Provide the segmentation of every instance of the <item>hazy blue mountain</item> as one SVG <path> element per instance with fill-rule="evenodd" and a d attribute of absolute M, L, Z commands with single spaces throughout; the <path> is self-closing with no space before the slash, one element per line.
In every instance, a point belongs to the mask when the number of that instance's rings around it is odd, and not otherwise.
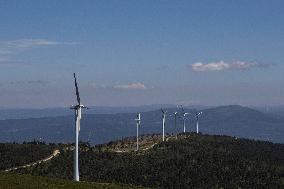
<path fill-rule="evenodd" d="M 255 107 L 252 107 L 252 108 L 265 113 L 275 115 L 280 117 L 284 117 L 284 106 L 259 106 Z"/>
<path fill-rule="evenodd" d="M 55 108 L 37 109 L 9 109 L 4 108 L 0 109 L 0 120 L 11 119 L 20 119 L 33 118 L 50 117 L 61 116 L 70 115 L 74 114 L 72 113 L 74 112 L 67 108 Z"/>
<path fill-rule="evenodd" d="M 207 116 L 201 121 L 205 126 L 203 131 L 206 133 L 223 134 L 234 136 L 239 136 L 248 138 L 252 138 L 271 141 L 275 142 L 279 142 L 283 143 L 284 139 L 281 134 L 284 130 L 284 119 L 257 111 L 249 108 L 238 106 L 226 106 L 205 110 L 204 112 Z"/>
<path fill-rule="evenodd" d="M 34 109 L 14 109 L 0 108 L 0 120 L 11 119 L 21 119 L 32 118 L 53 117 L 71 115 L 75 114 L 74 113 L 72 109 L 71 111 L 68 106 L 65 108 L 56 108 Z M 126 113 L 132 113 L 139 112 L 150 111 L 158 109 L 162 107 L 175 107 L 175 105 L 160 105 L 155 105 L 134 106 L 130 107 L 122 107 L 92 106 L 87 110 L 85 110 L 86 113 L 91 114 L 107 114 Z"/>
<path fill-rule="evenodd" d="M 14 109 L 0 108 L 0 120 L 11 119 L 20 119 L 33 118 L 52 117 L 63 116 L 72 115 L 74 114 L 73 110 L 70 110 L 69 107 L 64 108 L 60 107 L 62 108 L 56 108 L 34 109 Z M 164 105 L 158 104 L 153 104 L 155 105 L 132 106 L 119 107 L 97 106 L 92 106 L 87 110 L 83 110 L 88 114 L 109 114 L 126 113 L 130 113 L 143 112 L 156 110 L 162 108 L 160 107 L 167 108 L 175 108 L 176 106 L 177 105 L 165 104 Z M 204 109 L 208 107 L 209 106 L 191 106 L 187 108 Z"/>
<path fill-rule="evenodd" d="M 203 110 L 203 115 L 200 120 L 200 132 L 210 134 L 223 134 L 233 136 L 273 141 L 274 142 L 284 143 L 284 138 L 282 134 L 284 131 L 284 119 L 260 112 L 249 108 L 238 106 L 221 106 L 223 107 L 212 108 Z M 0 142 L 13 141 L 26 141 L 36 139 L 41 139 L 48 142 L 72 142 L 74 138 L 74 116 L 72 115 L 54 117 L 38 118 L 20 119 L 0 120 Z M 136 135 L 136 130 L 135 119 L 136 113 L 119 113 L 115 114 L 84 114 L 82 119 L 80 139 L 85 141 L 89 141 L 94 144 L 102 143 L 128 136 L 132 136 Z M 161 110 L 147 111 L 142 113 L 142 124 L 140 130 L 140 134 L 159 133 L 162 131 L 161 118 Z M 168 113 L 166 125 L 166 133 L 182 132 L 183 128 L 182 123 L 182 119 L 178 119 L 178 128 L 174 128 L 174 118 L 172 114 L 177 108 L 168 108 Z M 187 127 L 187 131 L 196 131 L 196 120 L 190 115 L 186 121 Z M 186 112 L 194 113 L 195 109 L 185 109 Z"/>

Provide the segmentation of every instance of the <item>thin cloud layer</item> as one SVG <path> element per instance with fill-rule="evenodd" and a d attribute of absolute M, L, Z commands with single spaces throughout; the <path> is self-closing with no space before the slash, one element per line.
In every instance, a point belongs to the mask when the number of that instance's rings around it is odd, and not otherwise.
<path fill-rule="evenodd" d="M 34 85 L 46 85 L 50 82 L 42 80 L 41 80 L 31 80 L 27 81 L 12 81 L 7 84 L 14 85 L 27 85 L 25 84 Z"/>
<path fill-rule="evenodd" d="M 112 89 L 119 90 L 142 90 L 151 89 L 154 87 L 147 87 L 143 84 L 139 82 L 137 83 L 124 84 L 116 85 L 110 85 L 110 86 L 103 84 L 91 83 L 90 86 L 95 89 L 108 90 L 114 90 Z"/>
<path fill-rule="evenodd" d="M 190 65 L 190 68 L 194 71 L 198 72 L 215 71 L 234 70 L 245 70 L 253 68 L 267 67 L 271 65 L 255 62 L 237 61 L 231 63 L 227 63 L 223 61 L 219 61 L 221 62 L 215 62 L 207 63 L 197 62 L 193 64 Z"/>
<path fill-rule="evenodd" d="M 144 90 L 148 88 L 143 84 L 141 83 L 133 83 L 131 84 L 121 85 L 117 85 L 112 88 L 117 89 L 125 89 L 123 90 L 131 89 L 135 89 Z"/>
<path fill-rule="evenodd" d="M 53 41 L 45 39 L 18 39 L 20 40 L 1 41 L 0 42 L 0 63 L 3 63 L 11 61 L 12 57 L 17 54 L 24 51 L 34 48 L 46 46 L 50 46 L 67 45 L 75 45 L 79 44 L 76 42 L 65 42 Z"/>
<path fill-rule="evenodd" d="M 64 42 L 52 41 L 45 39 L 20 39 L 20 40 L 2 41 L 0 41 L 0 46 L 2 47 L 2 51 L 7 51 L 8 48 L 19 48 L 17 49 L 30 48 L 40 46 L 47 46 L 64 45 L 75 45 L 79 43 L 73 42 Z"/>
<path fill-rule="evenodd" d="M 90 85 L 92 88 L 99 89 L 104 89 L 109 88 L 104 84 L 91 83 Z"/>

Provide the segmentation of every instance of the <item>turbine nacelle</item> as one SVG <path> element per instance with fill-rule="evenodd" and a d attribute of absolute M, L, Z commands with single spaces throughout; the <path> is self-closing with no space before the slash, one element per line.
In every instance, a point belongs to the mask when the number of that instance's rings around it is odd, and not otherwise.
<path fill-rule="evenodd" d="M 186 113 L 182 105 L 180 105 L 180 107 L 182 110 L 182 114 L 185 119 L 185 116 L 191 114 L 187 112 Z"/>
<path fill-rule="evenodd" d="M 161 108 L 162 115 L 163 113 L 163 118 L 165 118 L 167 113 L 167 111 L 166 111 L 162 109 Z"/>
<path fill-rule="evenodd" d="M 197 112 L 196 115 L 196 119 L 197 119 L 204 113 L 202 112 Z"/>
<path fill-rule="evenodd" d="M 189 113 L 183 113 L 184 118 L 185 116 L 191 114 Z"/>
<path fill-rule="evenodd" d="M 141 113 L 137 114 L 137 118 L 134 120 L 139 121 L 141 120 L 141 115 L 139 114 Z"/>
<path fill-rule="evenodd" d="M 137 114 L 137 118 L 135 120 L 140 126 L 141 120 L 141 114 L 139 114 L 141 113 Z"/>
<path fill-rule="evenodd" d="M 70 109 L 75 109 L 76 110 L 80 108 L 85 109 L 89 109 L 89 108 L 83 105 L 74 105 L 70 106 Z"/>

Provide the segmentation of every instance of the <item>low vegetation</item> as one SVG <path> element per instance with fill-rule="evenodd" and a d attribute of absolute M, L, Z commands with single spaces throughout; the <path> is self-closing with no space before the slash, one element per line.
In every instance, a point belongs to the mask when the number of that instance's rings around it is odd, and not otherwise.
<path fill-rule="evenodd" d="M 136 189 L 140 188 L 142 189 L 142 187 L 137 187 L 125 185 L 113 184 L 102 184 L 87 182 L 81 182 L 79 183 L 72 181 L 60 179 L 51 178 L 35 176 L 16 174 L 4 173 L 0 174 L 0 188 L 11 189 Z"/>
<path fill-rule="evenodd" d="M 110 142 L 105 144 L 101 144 L 96 146 L 96 150 L 100 151 L 119 152 L 132 152 L 136 150 L 136 142 L 137 138 L 135 137 L 127 137 L 120 140 Z M 162 141 L 161 136 L 162 135 L 157 134 L 154 134 L 150 135 L 143 135 L 139 136 L 139 149 L 143 151 L 150 149 L 153 145 L 157 144 Z"/>

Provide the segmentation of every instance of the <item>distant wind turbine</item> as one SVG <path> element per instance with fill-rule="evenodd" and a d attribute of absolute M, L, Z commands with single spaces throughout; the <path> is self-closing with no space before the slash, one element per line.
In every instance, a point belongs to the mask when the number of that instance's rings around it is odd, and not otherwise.
<path fill-rule="evenodd" d="M 136 120 L 137 132 L 137 144 L 136 149 L 138 152 L 139 148 L 139 129 L 141 122 L 141 116 L 139 112 L 137 115 L 137 118 L 134 120 Z"/>
<path fill-rule="evenodd" d="M 189 114 L 188 112 L 185 112 L 184 108 L 181 106 L 183 114 L 183 131 L 185 134 L 186 130 L 186 115 L 190 115 Z"/>
<path fill-rule="evenodd" d="M 74 109 L 75 111 L 75 136 L 76 138 L 74 154 L 74 179 L 75 181 L 79 181 L 79 169 L 78 156 L 78 152 L 79 148 L 78 145 L 79 135 L 80 127 L 81 113 L 83 108 L 87 108 L 85 106 L 81 104 L 80 99 L 78 86 L 76 76 L 74 72 L 75 85 L 76 91 L 77 102 L 78 104 L 74 106 L 71 106 L 70 109 Z"/>
<path fill-rule="evenodd" d="M 185 112 L 187 113 L 183 113 L 183 131 L 185 134 L 186 130 L 186 115 L 189 115 L 189 113 Z"/>
<path fill-rule="evenodd" d="M 162 119 L 163 133 L 163 142 L 165 139 L 165 123 L 166 115 L 167 111 L 165 111 L 162 109 L 161 109 L 163 116 L 162 114 Z"/>
<path fill-rule="evenodd" d="M 199 118 L 202 114 L 202 112 L 197 112 L 196 115 L 196 120 L 197 126 L 196 124 L 197 128 L 197 135 L 199 132 Z"/>
<path fill-rule="evenodd" d="M 177 117 L 179 116 L 178 112 L 174 112 L 174 121 L 176 132 L 176 140 L 177 138 L 178 133 L 177 128 Z"/>

